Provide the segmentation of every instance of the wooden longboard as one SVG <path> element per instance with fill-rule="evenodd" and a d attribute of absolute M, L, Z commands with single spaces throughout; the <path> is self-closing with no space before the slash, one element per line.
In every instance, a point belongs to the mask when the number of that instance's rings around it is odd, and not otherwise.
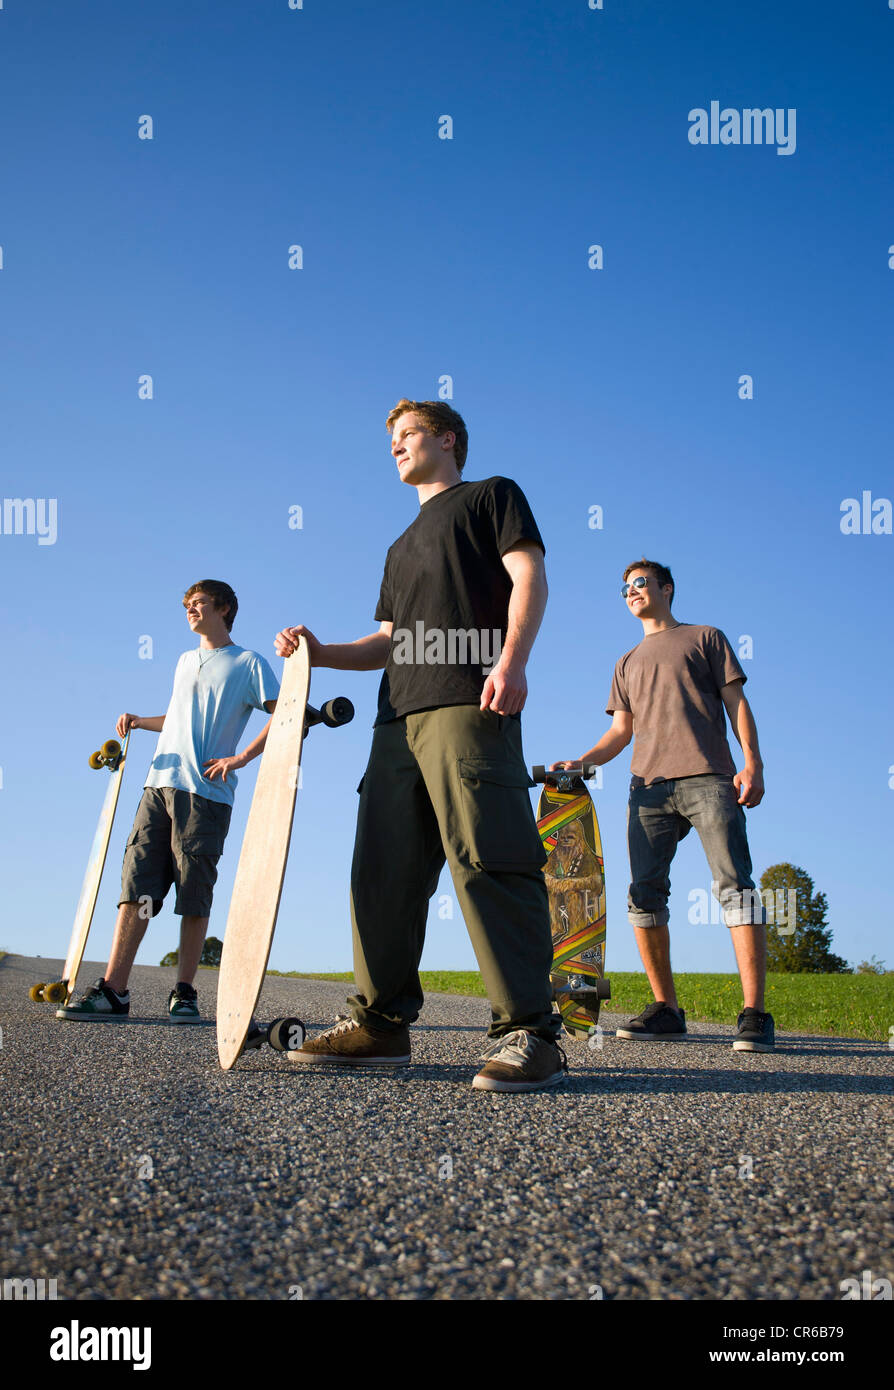
<path fill-rule="evenodd" d="M 31 998 L 38 1002 L 49 1002 L 64 1006 L 72 997 L 85 951 L 106 860 L 128 749 L 130 734 L 129 729 L 121 746 L 116 740 L 109 740 L 100 751 L 91 755 L 90 764 L 94 769 L 109 768 L 111 774 L 94 836 L 78 902 L 67 955 L 60 980 L 48 983 L 35 984 L 30 991 Z"/>
<path fill-rule="evenodd" d="M 310 677 L 309 649 L 305 638 L 300 637 L 298 650 L 285 659 L 282 683 L 262 757 L 243 840 L 226 926 L 219 975 L 217 1007 L 217 1038 L 220 1066 L 228 1071 L 242 1052 L 263 982 L 275 928 L 289 848 L 300 769 Z"/>
<path fill-rule="evenodd" d="M 537 810 L 538 829 L 548 856 L 544 869 L 548 893 L 554 956 L 550 980 L 566 1034 L 579 1039 L 587 1039 L 598 1022 L 601 999 L 610 997 L 610 982 L 604 978 L 606 911 L 604 864 L 598 821 L 581 772 L 546 772 L 542 766 L 533 768 L 535 781 L 544 783 Z"/>

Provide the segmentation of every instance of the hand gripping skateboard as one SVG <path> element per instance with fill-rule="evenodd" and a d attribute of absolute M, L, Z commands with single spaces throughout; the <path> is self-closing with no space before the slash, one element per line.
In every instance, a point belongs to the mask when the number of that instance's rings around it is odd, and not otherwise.
<path fill-rule="evenodd" d="M 78 974 L 83 958 L 97 900 L 112 830 L 127 753 L 130 735 L 129 729 L 122 745 L 115 740 L 107 740 L 100 750 L 90 756 L 89 765 L 93 770 L 108 769 L 111 775 L 97 825 L 78 902 L 67 955 L 60 980 L 48 983 L 40 982 L 30 988 L 30 998 L 36 1002 L 46 1002 L 64 1006 L 73 995 Z"/>
<path fill-rule="evenodd" d="M 285 659 L 282 683 L 262 757 L 241 849 L 224 937 L 219 976 L 217 1007 L 217 1040 L 221 1068 L 229 1071 L 246 1047 L 258 1047 L 266 1040 L 281 1051 L 291 1047 L 291 1038 L 303 1037 L 303 1024 L 296 1018 L 277 1020 L 267 1028 L 258 1026 L 252 1019 L 263 982 L 275 928 L 287 860 L 300 771 L 303 740 L 308 728 L 319 722 L 332 727 L 349 722 L 355 714 L 351 702 L 338 697 L 317 710 L 307 704 L 310 675 L 309 651 L 305 637 L 300 637 L 298 650 Z"/>
<path fill-rule="evenodd" d="M 542 764 L 532 768 L 534 782 L 543 784 L 537 811 L 538 829 L 548 856 L 544 869 L 547 887 L 554 952 L 551 981 L 566 1035 L 585 1041 L 598 1022 L 601 999 L 611 998 L 610 981 L 604 978 L 606 907 L 603 855 L 597 817 L 585 783 L 595 774 L 595 767 L 549 772 Z"/>

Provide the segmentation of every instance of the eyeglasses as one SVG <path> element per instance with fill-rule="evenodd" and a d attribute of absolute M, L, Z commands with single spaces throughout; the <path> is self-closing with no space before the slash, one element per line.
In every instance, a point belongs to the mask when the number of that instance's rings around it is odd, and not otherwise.
<path fill-rule="evenodd" d="M 632 582 L 623 584 L 621 589 L 622 597 L 627 598 L 632 589 L 643 589 L 648 582 L 648 576 L 639 575 Z"/>

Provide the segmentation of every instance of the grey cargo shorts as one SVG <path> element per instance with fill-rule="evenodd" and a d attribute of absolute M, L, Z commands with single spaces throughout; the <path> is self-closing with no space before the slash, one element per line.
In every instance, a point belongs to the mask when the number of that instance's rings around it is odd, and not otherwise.
<path fill-rule="evenodd" d="M 176 885 L 175 915 L 204 917 L 210 916 L 217 867 L 230 823 L 232 806 L 179 789 L 146 787 L 143 793 L 127 843 L 122 870 L 121 903 L 152 900 L 152 917 L 158 913 L 171 886 Z"/>

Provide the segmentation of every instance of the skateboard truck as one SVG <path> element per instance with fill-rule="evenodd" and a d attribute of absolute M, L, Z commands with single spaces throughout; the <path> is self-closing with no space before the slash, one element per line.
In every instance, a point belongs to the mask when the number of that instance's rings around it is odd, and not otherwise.
<path fill-rule="evenodd" d="M 544 765 L 535 765 L 532 769 L 532 776 L 535 783 L 542 783 L 554 786 L 560 791 L 567 792 L 572 790 L 576 786 L 595 777 L 597 770 L 597 764 L 587 764 L 579 768 L 547 770 Z"/>
<path fill-rule="evenodd" d="M 244 1042 L 241 1055 L 250 1050 L 259 1049 L 265 1042 L 278 1052 L 294 1051 L 300 1049 L 306 1036 L 306 1029 L 302 1020 L 292 1015 L 275 1019 L 268 1025 L 263 1025 L 253 1022 Z"/>
<path fill-rule="evenodd" d="M 611 999 L 611 984 L 609 979 L 602 978 L 594 979 L 592 984 L 587 983 L 587 977 L 576 975 L 568 975 L 562 984 L 553 983 L 553 998 L 567 996 L 586 1007 L 588 1001 L 607 999 Z"/>
<path fill-rule="evenodd" d="M 124 751 L 118 740 L 110 739 L 103 744 L 101 749 L 91 754 L 88 760 L 88 764 L 92 770 L 99 770 L 105 767 L 112 771 L 116 771 L 124 757 Z"/>
<path fill-rule="evenodd" d="M 346 724 L 352 720 L 355 712 L 352 702 L 345 697 L 335 697 L 324 704 L 320 710 L 308 705 L 306 706 L 304 731 L 305 737 L 309 728 L 320 723 L 332 728 Z"/>

